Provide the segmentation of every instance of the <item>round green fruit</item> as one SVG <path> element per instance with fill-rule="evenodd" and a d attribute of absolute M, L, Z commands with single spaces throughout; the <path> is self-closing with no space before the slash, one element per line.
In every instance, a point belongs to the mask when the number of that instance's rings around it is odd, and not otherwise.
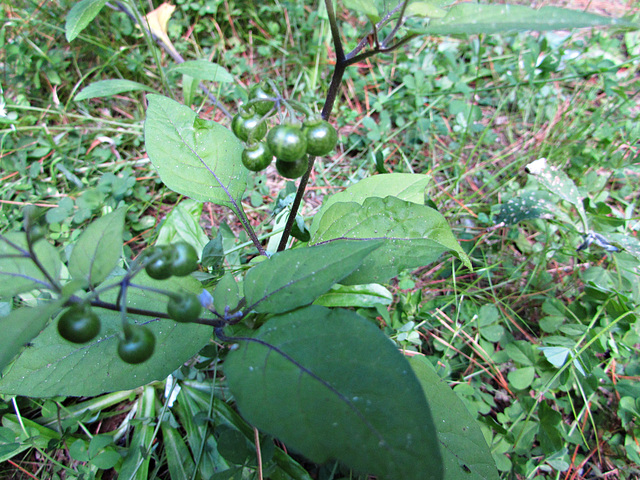
<path fill-rule="evenodd" d="M 295 162 L 305 156 L 307 151 L 307 140 L 300 127 L 290 124 L 283 124 L 275 127 L 270 130 L 267 136 L 267 143 L 274 156 L 279 160 L 286 162 Z"/>
<path fill-rule="evenodd" d="M 275 101 L 272 99 L 278 96 L 268 88 L 258 84 L 251 88 L 249 95 L 249 100 L 251 101 L 251 105 L 259 115 L 263 116 L 269 113 L 275 107 Z"/>
<path fill-rule="evenodd" d="M 251 111 L 238 113 L 233 117 L 231 127 L 235 136 L 241 140 L 246 142 L 251 140 L 258 141 L 265 137 L 267 130 L 267 126 L 266 122 L 262 121 L 262 116 L 251 109 Z"/>
<path fill-rule="evenodd" d="M 139 364 L 149 359 L 153 354 L 155 346 L 155 338 L 151 330 L 143 326 L 133 325 L 128 327 L 127 332 L 124 339 L 121 339 L 118 345 L 118 356 L 125 362 L 131 364 Z"/>
<path fill-rule="evenodd" d="M 193 294 L 180 294 L 182 295 L 171 296 L 167 305 L 167 311 L 170 318 L 177 322 L 187 323 L 198 319 L 202 310 L 202 306 L 198 297 Z"/>
<path fill-rule="evenodd" d="M 172 274 L 172 259 L 167 247 L 154 247 L 147 255 L 151 260 L 145 266 L 145 270 L 148 276 L 157 280 L 162 280 L 170 278 Z"/>
<path fill-rule="evenodd" d="M 287 162 L 279 160 L 280 159 L 276 160 L 276 168 L 279 174 L 283 177 L 290 179 L 295 179 L 300 177 L 307 171 L 308 165 L 308 157 L 306 156 L 294 162 Z"/>
<path fill-rule="evenodd" d="M 270 164 L 273 159 L 273 155 L 267 143 L 263 142 L 259 142 L 248 146 L 242 151 L 242 164 L 249 170 L 256 172 L 264 170 Z"/>
<path fill-rule="evenodd" d="M 303 129 L 307 142 L 307 153 L 314 156 L 322 156 L 326 155 L 333 150 L 337 142 L 338 136 L 335 128 L 325 120 L 321 120 L 309 123 L 304 125 Z"/>
<path fill-rule="evenodd" d="M 100 330 L 100 321 L 98 316 L 87 306 L 73 306 L 66 310 L 60 317 L 57 325 L 58 331 L 61 337 L 73 343 L 84 343 L 88 342 L 97 336 Z"/>
<path fill-rule="evenodd" d="M 198 256 L 194 247 L 186 242 L 183 241 L 172 244 L 167 247 L 167 253 L 170 259 L 170 271 L 171 275 L 180 277 L 186 276 L 198 269 Z"/>

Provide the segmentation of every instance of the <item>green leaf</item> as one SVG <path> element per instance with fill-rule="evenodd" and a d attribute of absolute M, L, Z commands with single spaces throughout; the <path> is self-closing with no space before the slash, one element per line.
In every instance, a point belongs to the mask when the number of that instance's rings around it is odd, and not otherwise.
<path fill-rule="evenodd" d="M 628 235 L 617 233 L 612 233 L 608 235 L 609 240 L 614 243 L 620 247 L 625 251 L 640 261 L 640 241 L 634 237 Z"/>
<path fill-rule="evenodd" d="M 574 182 L 561 170 L 556 167 L 548 165 L 546 158 L 541 158 L 525 166 L 530 175 L 534 176 L 539 183 L 552 193 L 576 207 L 576 208 L 583 217 L 585 214 L 582 198 Z"/>
<path fill-rule="evenodd" d="M 70 42 L 76 38 L 89 24 L 99 13 L 108 0 L 82 0 L 74 5 L 66 17 L 65 29 L 65 33 L 67 41 Z"/>
<path fill-rule="evenodd" d="M 166 245 L 180 241 L 184 241 L 194 246 L 199 257 L 201 258 L 204 247 L 209 243 L 209 239 L 200 224 L 200 220 L 202 212 L 203 204 L 190 199 L 186 199 L 174 207 L 164 220 L 159 230 L 156 245 Z"/>
<path fill-rule="evenodd" d="M 378 304 L 385 305 L 390 305 L 393 300 L 393 296 L 391 292 L 383 286 L 378 284 L 368 284 L 364 285 L 335 285 L 326 293 L 317 298 L 312 304 L 328 307 L 359 307 L 368 308 L 373 307 Z"/>
<path fill-rule="evenodd" d="M 182 437 L 181 433 L 167 421 L 161 422 L 162 439 L 162 443 L 166 457 L 171 480 L 188 480 L 192 478 L 193 472 L 195 465 L 190 451 Z M 171 412 L 166 412 L 166 415 L 171 415 Z"/>
<path fill-rule="evenodd" d="M 361 205 L 367 198 L 374 197 L 384 198 L 388 196 L 392 196 L 408 202 L 424 205 L 426 188 L 432 180 L 430 176 L 425 175 L 398 173 L 369 176 L 339 193 L 326 198 L 318 213 L 314 217 L 310 231 L 312 235 L 316 232 L 323 215 L 333 204 L 344 202 L 355 202 Z"/>
<path fill-rule="evenodd" d="M 45 449 L 49 448 L 49 443 L 53 440 L 59 440 L 61 436 L 60 432 L 42 426 L 36 422 L 22 416 L 19 418 L 13 414 L 4 413 L 2 416 L 2 426 L 10 430 L 15 434 L 16 440 L 19 444 L 18 448 L 4 454 L 0 456 L 0 463 L 2 463 L 23 451 L 36 447 L 36 448 Z"/>
<path fill-rule="evenodd" d="M 226 128 L 214 122 L 199 119 L 191 109 L 163 96 L 157 95 L 148 95 L 149 104 L 145 126 L 145 142 L 149 158 L 157 170 L 163 182 L 174 191 L 200 201 L 208 201 L 221 205 L 229 206 L 238 205 L 245 190 L 248 172 L 241 163 L 243 144 Z"/>
<path fill-rule="evenodd" d="M 108 97 L 126 92 L 137 91 L 155 92 L 156 91 L 152 88 L 140 83 L 128 80 L 118 79 L 114 79 L 112 80 L 103 80 L 95 82 L 83 88 L 74 98 L 75 101 L 80 101 L 93 98 Z"/>
<path fill-rule="evenodd" d="M 9 363 L 33 338 L 37 336 L 44 327 L 49 319 L 61 308 L 62 302 L 53 302 L 33 308 L 29 307 L 23 307 L 13 311 L 8 315 L 0 318 L 0 331 L 2 334 L 0 337 L 0 373 Z"/>
<path fill-rule="evenodd" d="M 355 241 L 341 240 L 330 244 L 314 247 L 293 249 L 274 254 L 271 258 L 258 264 L 249 271 L 244 280 L 244 291 L 248 305 L 247 310 L 254 309 L 259 312 L 280 313 L 311 303 L 319 296 L 328 291 L 331 287 L 355 270 L 369 254 L 380 247 L 382 242 L 376 241 Z"/>
<path fill-rule="evenodd" d="M 203 59 L 195 60 L 186 61 L 171 68 L 167 73 L 175 72 L 201 80 L 206 80 L 221 83 L 230 83 L 234 82 L 233 76 L 223 67 L 219 65 Z"/>
<path fill-rule="evenodd" d="M 442 35 L 496 33 L 509 31 L 550 30 L 566 30 L 578 28 L 615 25 L 629 27 L 638 26 L 624 20 L 606 17 L 582 11 L 551 7 L 543 7 L 539 9 L 516 5 L 489 5 L 465 3 L 461 3 L 450 8 L 446 16 L 432 21 L 419 33 Z"/>
<path fill-rule="evenodd" d="M 514 225 L 523 220 L 539 218 L 547 218 L 551 217 L 556 213 L 561 213 L 560 209 L 549 200 L 549 193 L 537 190 L 524 192 L 516 197 L 510 199 L 502 205 L 499 213 L 496 218 L 496 223 L 504 222 L 507 225 Z"/>
<path fill-rule="evenodd" d="M 213 295 L 213 303 L 215 311 L 220 315 L 224 315 L 226 307 L 229 307 L 229 311 L 235 309 L 238 305 L 240 299 L 238 286 L 232 273 L 226 273 L 216 286 Z"/>
<path fill-rule="evenodd" d="M 428 1 L 414 1 L 409 4 L 406 10 L 405 14 L 408 16 L 415 16 L 431 18 L 441 18 L 447 15 L 447 10 L 440 8 L 432 2 Z"/>
<path fill-rule="evenodd" d="M 134 425 L 134 431 L 122 465 L 118 472 L 119 477 L 134 480 L 147 480 L 149 477 L 149 468 L 151 457 L 150 453 L 152 444 L 155 438 L 154 432 L 155 426 L 150 422 L 155 416 L 155 389 L 151 386 L 145 386 L 139 399 L 136 411 L 136 419 L 140 421 Z"/>
<path fill-rule="evenodd" d="M 352 10 L 359 12 L 367 16 L 372 22 L 376 22 L 380 19 L 380 15 L 373 0 L 344 0 L 343 2 L 345 7 Z"/>
<path fill-rule="evenodd" d="M 122 332 L 120 312 L 94 308 L 101 321 L 101 331 L 97 338 L 88 344 L 78 345 L 63 340 L 58 334 L 56 322 L 51 322 L 32 342 L 34 347 L 25 349 L 8 368 L 0 382 L 0 393 L 42 397 L 62 395 L 67 396 L 93 396 L 106 392 L 132 389 L 164 378 L 198 352 L 211 338 L 211 328 L 203 325 L 175 323 L 171 320 L 135 315 L 127 315 L 134 323 L 143 323 L 151 329 L 156 338 L 155 352 L 147 362 L 137 365 L 125 364 L 116 353 L 119 336 Z M 161 281 L 152 280 L 142 272 L 133 279 L 135 284 L 173 291 L 186 291 L 198 294 L 201 290 L 200 283 L 191 277 L 173 278 Z M 129 287 L 127 298 L 129 306 L 153 311 L 164 310 L 167 300 L 165 295 Z M 116 302 L 117 288 L 101 294 L 101 301 Z"/>
<path fill-rule="evenodd" d="M 555 366 L 556 368 L 560 368 L 564 366 L 568 357 L 572 353 L 570 348 L 564 347 L 540 347 L 540 349 L 543 353 L 548 362 Z"/>
<path fill-rule="evenodd" d="M 69 272 L 74 279 L 83 281 L 86 286 L 94 286 L 100 283 L 113 271 L 121 257 L 122 249 L 124 223 L 126 208 L 122 207 L 92 222 L 79 237 L 72 251 L 69 261 Z"/>
<path fill-rule="evenodd" d="M 274 317 L 258 330 L 253 340 L 243 342 L 239 349 L 230 352 L 225 362 L 224 371 L 241 414 L 256 427 L 278 438 L 290 447 L 317 463 L 337 459 L 357 471 L 369 473 L 386 479 L 417 480 L 442 479 L 442 467 L 433 419 L 422 389 L 406 359 L 376 326 L 351 311 L 312 306 L 285 315 Z"/>
<path fill-rule="evenodd" d="M 381 239 L 385 244 L 373 255 L 366 258 L 363 263 L 353 274 L 340 282 L 346 284 L 383 283 L 406 269 L 424 266 L 436 260 L 445 252 L 450 251 L 456 253 L 465 264 L 471 266 L 468 258 L 456 240 L 443 216 L 435 210 L 429 207 L 405 201 L 390 196 L 383 199 L 375 197 L 366 198 L 361 206 L 356 202 L 336 203 L 325 212 L 310 243 L 315 244 L 341 238 L 364 239 Z"/>
<path fill-rule="evenodd" d="M 535 368 L 532 366 L 525 367 L 510 371 L 508 374 L 508 380 L 510 385 L 517 390 L 523 390 L 529 387 L 533 381 L 535 377 Z"/>
<path fill-rule="evenodd" d="M 425 358 L 418 356 L 409 357 L 409 362 L 422 386 L 434 418 L 444 464 L 444 479 L 449 480 L 498 480 L 499 476 L 490 451 L 482 432 L 477 422 L 471 415 L 463 403 L 445 382 L 439 377 Z"/>
<path fill-rule="evenodd" d="M 0 237 L 0 298 L 7 298 L 36 289 L 47 289 L 52 287 L 43 273 L 32 260 L 28 252 L 26 234 L 22 232 L 12 232 Z M 60 275 L 61 263 L 57 250 L 50 244 L 44 240 L 40 240 L 33 245 L 34 251 L 36 256 L 45 270 L 54 280 L 58 280 Z"/>

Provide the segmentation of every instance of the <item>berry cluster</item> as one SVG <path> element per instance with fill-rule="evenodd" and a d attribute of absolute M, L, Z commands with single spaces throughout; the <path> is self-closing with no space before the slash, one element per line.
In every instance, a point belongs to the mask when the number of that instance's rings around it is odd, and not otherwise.
<path fill-rule="evenodd" d="M 303 175 L 308 167 L 308 155 L 323 156 L 332 151 L 337 142 L 337 133 L 334 127 L 325 120 L 311 115 L 301 124 L 297 119 L 268 128 L 267 120 L 283 104 L 291 114 L 293 109 L 301 110 L 300 106 L 292 102 L 287 102 L 273 90 L 269 94 L 262 86 L 257 85 L 250 92 L 249 102 L 233 117 L 231 128 L 236 137 L 245 142 L 246 146 L 242 154 L 242 163 L 248 169 L 255 172 L 263 170 L 276 158 L 276 170 L 285 178 L 295 179 Z"/>
<path fill-rule="evenodd" d="M 188 275 L 196 270 L 198 266 L 198 256 L 194 247 L 185 242 L 178 242 L 170 245 L 155 247 L 145 252 L 141 260 L 147 275 L 153 279 L 162 280 L 175 276 L 181 277 Z M 82 344 L 93 340 L 99 333 L 101 327 L 99 318 L 88 303 L 78 303 L 67 308 L 59 317 L 57 325 L 59 335 L 70 342 Z M 155 348 L 155 337 L 150 329 L 141 325 L 133 325 L 125 321 L 123 325 L 123 336 L 119 342 L 117 351 L 121 359 L 129 364 L 139 364 L 150 358 Z M 189 293 L 162 292 L 168 296 L 167 311 L 169 317 L 177 322 L 191 322 L 198 319 L 202 311 L 202 307 L 199 299 L 196 295 Z"/>

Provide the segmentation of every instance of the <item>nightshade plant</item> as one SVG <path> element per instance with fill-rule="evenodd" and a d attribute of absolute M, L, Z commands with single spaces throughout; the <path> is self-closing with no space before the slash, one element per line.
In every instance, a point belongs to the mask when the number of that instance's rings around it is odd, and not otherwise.
<path fill-rule="evenodd" d="M 403 271 L 427 265 L 448 252 L 470 268 L 471 264 L 442 215 L 424 203 L 428 177 L 408 174 L 387 174 L 370 177 L 327 199 L 306 232 L 297 215 L 318 154 L 330 153 L 336 140 L 329 122 L 346 69 L 362 61 L 407 46 L 419 35 L 478 34 L 517 30 L 542 30 L 632 24 L 587 13 L 548 7 L 536 10 L 520 6 L 471 4 L 437 0 L 399 2 L 389 11 L 382 1 L 346 0 L 337 4 L 369 19 L 371 32 L 348 52 L 342 41 L 336 5 L 328 0 L 323 3 L 330 25 L 336 59 L 320 119 L 296 100 L 284 98 L 273 83 L 252 87 L 249 99 L 233 122 L 233 132 L 222 124 L 200 118 L 195 111 L 166 96 L 149 94 L 144 139 L 148 156 L 167 187 L 198 202 L 211 202 L 228 208 L 238 217 L 258 255 L 242 271 L 228 272 L 208 291 L 191 273 L 197 267 L 191 247 L 182 243 L 152 247 L 132 261 L 121 258 L 126 208 L 119 208 L 90 224 L 78 238 L 65 264 L 54 247 L 37 236 L 38 211 L 25 211 L 24 230 L 0 236 L 0 296 L 24 304 L 0 320 L 3 335 L 0 344 L 0 393 L 35 396 L 93 396 L 104 392 L 131 389 L 166 377 L 208 344 L 212 336 L 234 348 L 224 357 L 224 374 L 236 406 L 246 421 L 318 464 L 335 459 L 356 471 L 387 479 L 497 478 L 497 471 L 480 430 L 452 391 L 442 386 L 429 364 L 416 358 L 407 360 L 377 326 L 353 311 L 324 302 L 314 305 L 328 290 L 342 286 L 383 284 Z M 269 154 L 261 155 L 258 164 L 267 166 L 273 153 L 286 177 L 301 177 L 283 229 L 272 249 L 263 245 L 241 206 L 249 175 L 242 156 L 266 135 Z M 67 39 L 73 40 L 103 8 L 105 0 L 85 0 L 75 5 L 67 19 Z M 136 5 L 116 2 L 142 25 Z M 181 68 L 188 72 L 207 62 L 184 62 Z M 207 71 L 223 72 L 223 68 L 209 64 Z M 29 307 L 35 291 L 41 301 Z M 305 241 L 291 242 L 291 233 Z"/>

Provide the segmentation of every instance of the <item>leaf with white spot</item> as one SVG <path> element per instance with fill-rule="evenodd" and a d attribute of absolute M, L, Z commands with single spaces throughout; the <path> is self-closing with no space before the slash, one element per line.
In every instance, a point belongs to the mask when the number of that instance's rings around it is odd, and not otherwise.
<path fill-rule="evenodd" d="M 576 207 L 582 216 L 585 214 L 582 202 L 582 198 L 575 184 L 563 171 L 556 167 L 550 165 L 543 159 L 539 159 L 526 166 L 526 170 L 530 175 L 534 176 L 539 183 L 552 193 Z"/>
<path fill-rule="evenodd" d="M 500 223 L 504 222 L 507 225 L 514 225 L 523 220 L 541 218 L 551 218 L 555 214 L 562 214 L 556 204 L 552 202 L 549 193 L 535 190 L 533 191 L 527 191 L 509 200 L 501 206 L 500 212 L 496 218 L 496 223 Z"/>

